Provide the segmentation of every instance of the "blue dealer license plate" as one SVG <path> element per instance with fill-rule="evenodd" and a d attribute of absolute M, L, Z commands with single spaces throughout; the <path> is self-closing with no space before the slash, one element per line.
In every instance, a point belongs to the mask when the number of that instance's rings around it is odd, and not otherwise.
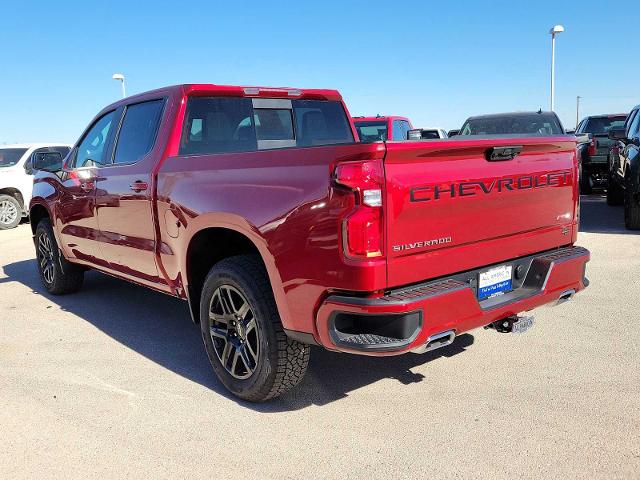
<path fill-rule="evenodd" d="M 503 294 L 512 290 L 512 265 L 504 265 L 479 273 L 478 290 L 478 297 L 480 300 Z"/>

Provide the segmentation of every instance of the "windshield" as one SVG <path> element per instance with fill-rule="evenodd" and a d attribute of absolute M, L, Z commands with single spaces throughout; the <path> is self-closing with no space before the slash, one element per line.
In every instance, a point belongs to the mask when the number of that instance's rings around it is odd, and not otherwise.
<path fill-rule="evenodd" d="M 387 121 L 360 121 L 355 123 L 355 125 L 360 141 L 364 143 L 380 141 L 386 141 L 388 136 L 387 127 Z"/>
<path fill-rule="evenodd" d="M 609 131 L 613 129 L 621 129 L 624 127 L 626 116 L 614 116 L 612 117 L 598 117 L 590 118 L 584 128 L 584 132 L 597 135 L 600 134 L 608 134 Z"/>
<path fill-rule="evenodd" d="M 12 167 L 12 166 L 16 165 L 21 158 L 27 150 L 26 148 L 0 148 L 0 168 Z"/>
<path fill-rule="evenodd" d="M 542 114 L 534 113 L 530 114 L 504 115 L 479 118 L 472 118 L 467 120 L 460 131 L 460 135 L 501 135 L 512 134 L 535 135 L 563 135 L 564 133 L 555 115 L 540 113 Z"/>

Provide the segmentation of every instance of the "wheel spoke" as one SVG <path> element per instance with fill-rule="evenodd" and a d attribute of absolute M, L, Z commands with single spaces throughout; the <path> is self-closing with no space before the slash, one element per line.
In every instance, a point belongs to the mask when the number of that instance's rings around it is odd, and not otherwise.
<path fill-rule="evenodd" d="M 239 351 L 236 347 L 236 349 L 234 349 L 234 353 L 232 363 L 230 370 L 231 373 L 234 374 L 236 373 L 237 363 L 239 355 Z"/>
<path fill-rule="evenodd" d="M 247 336 L 252 330 L 254 330 L 256 327 L 256 323 L 255 318 L 252 318 L 246 322 L 245 323 L 245 330 Z"/>
<path fill-rule="evenodd" d="M 233 349 L 231 342 L 227 341 L 226 342 L 224 348 L 222 352 L 220 360 L 225 368 L 228 369 L 228 364 L 229 358 Z"/>
<path fill-rule="evenodd" d="M 222 314 L 211 312 L 210 313 L 209 317 L 211 321 L 224 324 L 228 324 L 228 316 Z"/>
<path fill-rule="evenodd" d="M 236 315 L 241 319 L 239 320 L 244 320 L 247 314 L 250 310 L 250 306 L 249 306 L 248 302 L 244 302 L 240 307 L 240 308 L 236 310 Z"/>
<path fill-rule="evenodd" d="M 224 303 L 225 307 L 225 313 L 232 315 L 236 310 L 231 293 L 231 291 L 227 288 L 221 288 L 221 297 Z"/>
<path fill-rule="evenodd" d="M 213 326 L 211 326 L 210 329 L 211 335 L 217 338 L 223 339 L 223 340 L 227 341 L 227 333 L 228 333 L 227 329 Z"/>
<path fill-rule="evenodd" d="M 252 364 L 253 366 L 253 363 L 251 359 L 250 359 L 245 347 L 243 346 L 244 347 L 240 347 L 237 351 L 237 355 L 239 356 L 247 371 L 247 372 L 251 372 L 253 369 Z"/>
<path fill-rule="evenodd" d="M 247 341 L 245 344 L 245 346 L 249 353 L 253 359 L 254 363 L 257 363 L 257 353 L 254 349 L 251 343 L 252 342 Z"/>

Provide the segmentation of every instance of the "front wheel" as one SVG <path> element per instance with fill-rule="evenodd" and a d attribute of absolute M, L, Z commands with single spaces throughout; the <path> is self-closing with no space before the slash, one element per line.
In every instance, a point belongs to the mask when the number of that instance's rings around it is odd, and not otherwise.
<path fill-rule="evenodd" d="M 84 270 L 80 267 L 69 262 L 63 257 L 57 244 L 50 221 L 47 219 L 43 219 L 39 223 L 36 229 L 35 238 L 37 266 L 43 284 L 48 292 L 54 295 L 61 295 L 76 292 L 81 288 L 84 278 Z"/>
<path fill-rule="evenodd" d="M 0 195 L 0 230 L 11 229 L 16 227 L 20 222 L 22 215 L 22 208 L 17 199 L 9 195 Z"/>
<path fill-rule="evenodd" d="M 310 347 L 287 337 L 281 323 L 266 272 L 258 258 L 251 255 L 240 255 L 223 260 L 212 268 L 205 281 L 202 292 L 200 306 L 200 317 L 201 331 L 206 350 L 214 372 L 229 391 L 243 399 L 256 402 L 268 400 L 285 392 L 297 385 L 303 378 L 309 361 Z"/>

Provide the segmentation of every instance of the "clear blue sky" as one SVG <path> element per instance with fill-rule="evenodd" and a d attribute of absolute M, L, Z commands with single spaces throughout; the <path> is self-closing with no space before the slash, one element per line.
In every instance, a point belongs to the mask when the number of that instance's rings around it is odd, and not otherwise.
<path fill-rule="evenodd" d="M 92 116 L 105 105 L 119 98 L 121 86 L 110 78 L 115 71 L 126 74 L 128 94 L 171 84 L 197 82 L 228 84 L 330 88 L 340 89 L 352 114 L 399 114 L 411 117 L 416 126 L 459 127 L 468 115 L 506 111 L 548 109 L 549 102 L 550 26 L 561 22 L 567 30 L 557 40 L 556 110 L 567 127 L 575 125 L 575 95 L 584 96 L 582 114 L 625 111 L 640 101 L 640 64 L 637 60 L 637 16 L 624 12 L 637 12 L 637 1 L 610 2 L 514 1 L 399 2 L 355 1 L 293 2 L 247 1 L 172 1 L 49 2 L 23 1 L 3 4 L 0 37 L 2 72 L 0 76 L 0 143 L 23 141 L 75 141 Z M 625 40 L 623 32 L 635 32 Z"/>

